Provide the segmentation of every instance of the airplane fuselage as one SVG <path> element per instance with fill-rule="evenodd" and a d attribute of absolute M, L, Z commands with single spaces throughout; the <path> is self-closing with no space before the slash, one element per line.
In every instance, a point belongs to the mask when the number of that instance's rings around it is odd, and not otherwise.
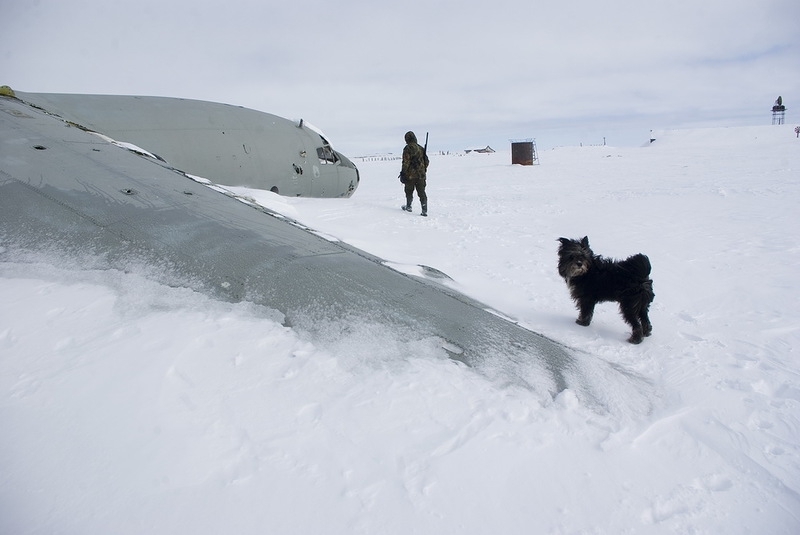
<path fill-rule="evenodd" d="M 142 96 L 30 93 L 15 91 L 16 98 L 87 129 L 107 136 L 117 141 L 133 144 L 163 159 L 171 166 L 187 173 L 203 177 L 223 185 L 248 187 L 272 191 L 284 196 L 330 197 L 350 197 L 358 186 L 360 177 L 355 164 L 343 155 L 333 149 L 327 139 L 302 121 L 295 122 L 275 115 L 237 106 L 189 99 Z"/>

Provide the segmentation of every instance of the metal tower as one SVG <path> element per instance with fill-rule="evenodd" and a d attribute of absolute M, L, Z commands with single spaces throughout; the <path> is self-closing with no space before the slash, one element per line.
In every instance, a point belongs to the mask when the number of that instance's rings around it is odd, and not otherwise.
<path fill-rule="evenodd" d="M 783 104 L 782 97 L 778 96 L 772 109 L 772 125 L 784 125 L 785 112 L 786 108 Z"/>

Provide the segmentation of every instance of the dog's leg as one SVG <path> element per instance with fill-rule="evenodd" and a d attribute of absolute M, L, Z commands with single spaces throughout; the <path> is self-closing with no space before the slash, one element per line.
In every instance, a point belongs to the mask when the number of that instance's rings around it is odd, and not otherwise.
<path fill-rule="evenodd" d="M 652 332 L 652 325 L 649 319 L 648 313 L 648 309 L 644 308 L 640 313 L 639 317 L 641 323 L 644 337 L 650 336 Z"/>
<path fill-rule="evenodd" d="M 581 301 L 578 303 L 579 311 L 579 316 L 576 323 L 582 326 L 589 326 L 593 317 L 593 313 L 595 305 L 595 302 L 591 301 Z"/>
<path fill-rule="evenodd" d="M 634 344 L 638 344 L 642 342 L 643 340 L 642 328 L 635 328 L 630 336 L 627 341 L 630 343 Z"/>
<path fill-rule="evenodd" d="M 620 302 L 620 311 L 624 319 L 632 328 L 632 333 L 627 342 L 634 344 L 638 344 L 642 342 L 644 334 L 642 323 L 640 321 L 639 316 L 641 310 L 637 313 L 636 307 L 626 303 Z"/>
<path fill-rule="evenodd" d="M 645 298 L 641 307 L 639 316 L 643 329 L 644 336 L 650 336 L 652 332 L 652 325 L 649 319 L 649 305 L 654 301 L 653 281 L 648 279 L 644 285 L 645 291 Z"/>

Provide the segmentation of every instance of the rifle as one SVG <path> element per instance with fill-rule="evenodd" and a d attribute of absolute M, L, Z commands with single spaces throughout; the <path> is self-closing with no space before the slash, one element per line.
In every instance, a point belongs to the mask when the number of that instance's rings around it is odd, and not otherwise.
<path fill-rule="evenodd" d="M 426 132 L 426 136 L 425 143 L 423 151 L 423 164 L 425 168 L 425 170 L 427 170 L 428 164 L 427 152 L 428 136 L 428 132 Z"/>

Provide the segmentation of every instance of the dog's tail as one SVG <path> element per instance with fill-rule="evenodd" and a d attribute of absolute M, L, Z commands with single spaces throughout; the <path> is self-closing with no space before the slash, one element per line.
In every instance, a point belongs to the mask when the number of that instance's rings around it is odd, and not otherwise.
<path fill-rule="evenodd" d="M 627 272 L 628 271 L 633 278 L 643 281 L 647 281 L 651 272 L 651 265 L 648 257 L 643 254 L 636 254 L 621 262 Z"/>
<path fill-rule="evenodd" d="M 648 303 L 653 302 L 655 295 L 653 288 L 653 283 L 652 279 L 648 279 L 642 283 L 642 292 L 646 298 Z"/>
<path fill-rule="evenodd" d="M 653 289 L 653 281 L 649 277 L 651 270 L 651 265 L 648 257 L 643 254 L 636 254 L 627 259 L 623 262 L 626 268 L 632 276 L 641 281 L 641 286 L 639 286 L 637 291 L 640 295 L 643 301 L 650 303 L 654 300 L 655 295 Z"/>

